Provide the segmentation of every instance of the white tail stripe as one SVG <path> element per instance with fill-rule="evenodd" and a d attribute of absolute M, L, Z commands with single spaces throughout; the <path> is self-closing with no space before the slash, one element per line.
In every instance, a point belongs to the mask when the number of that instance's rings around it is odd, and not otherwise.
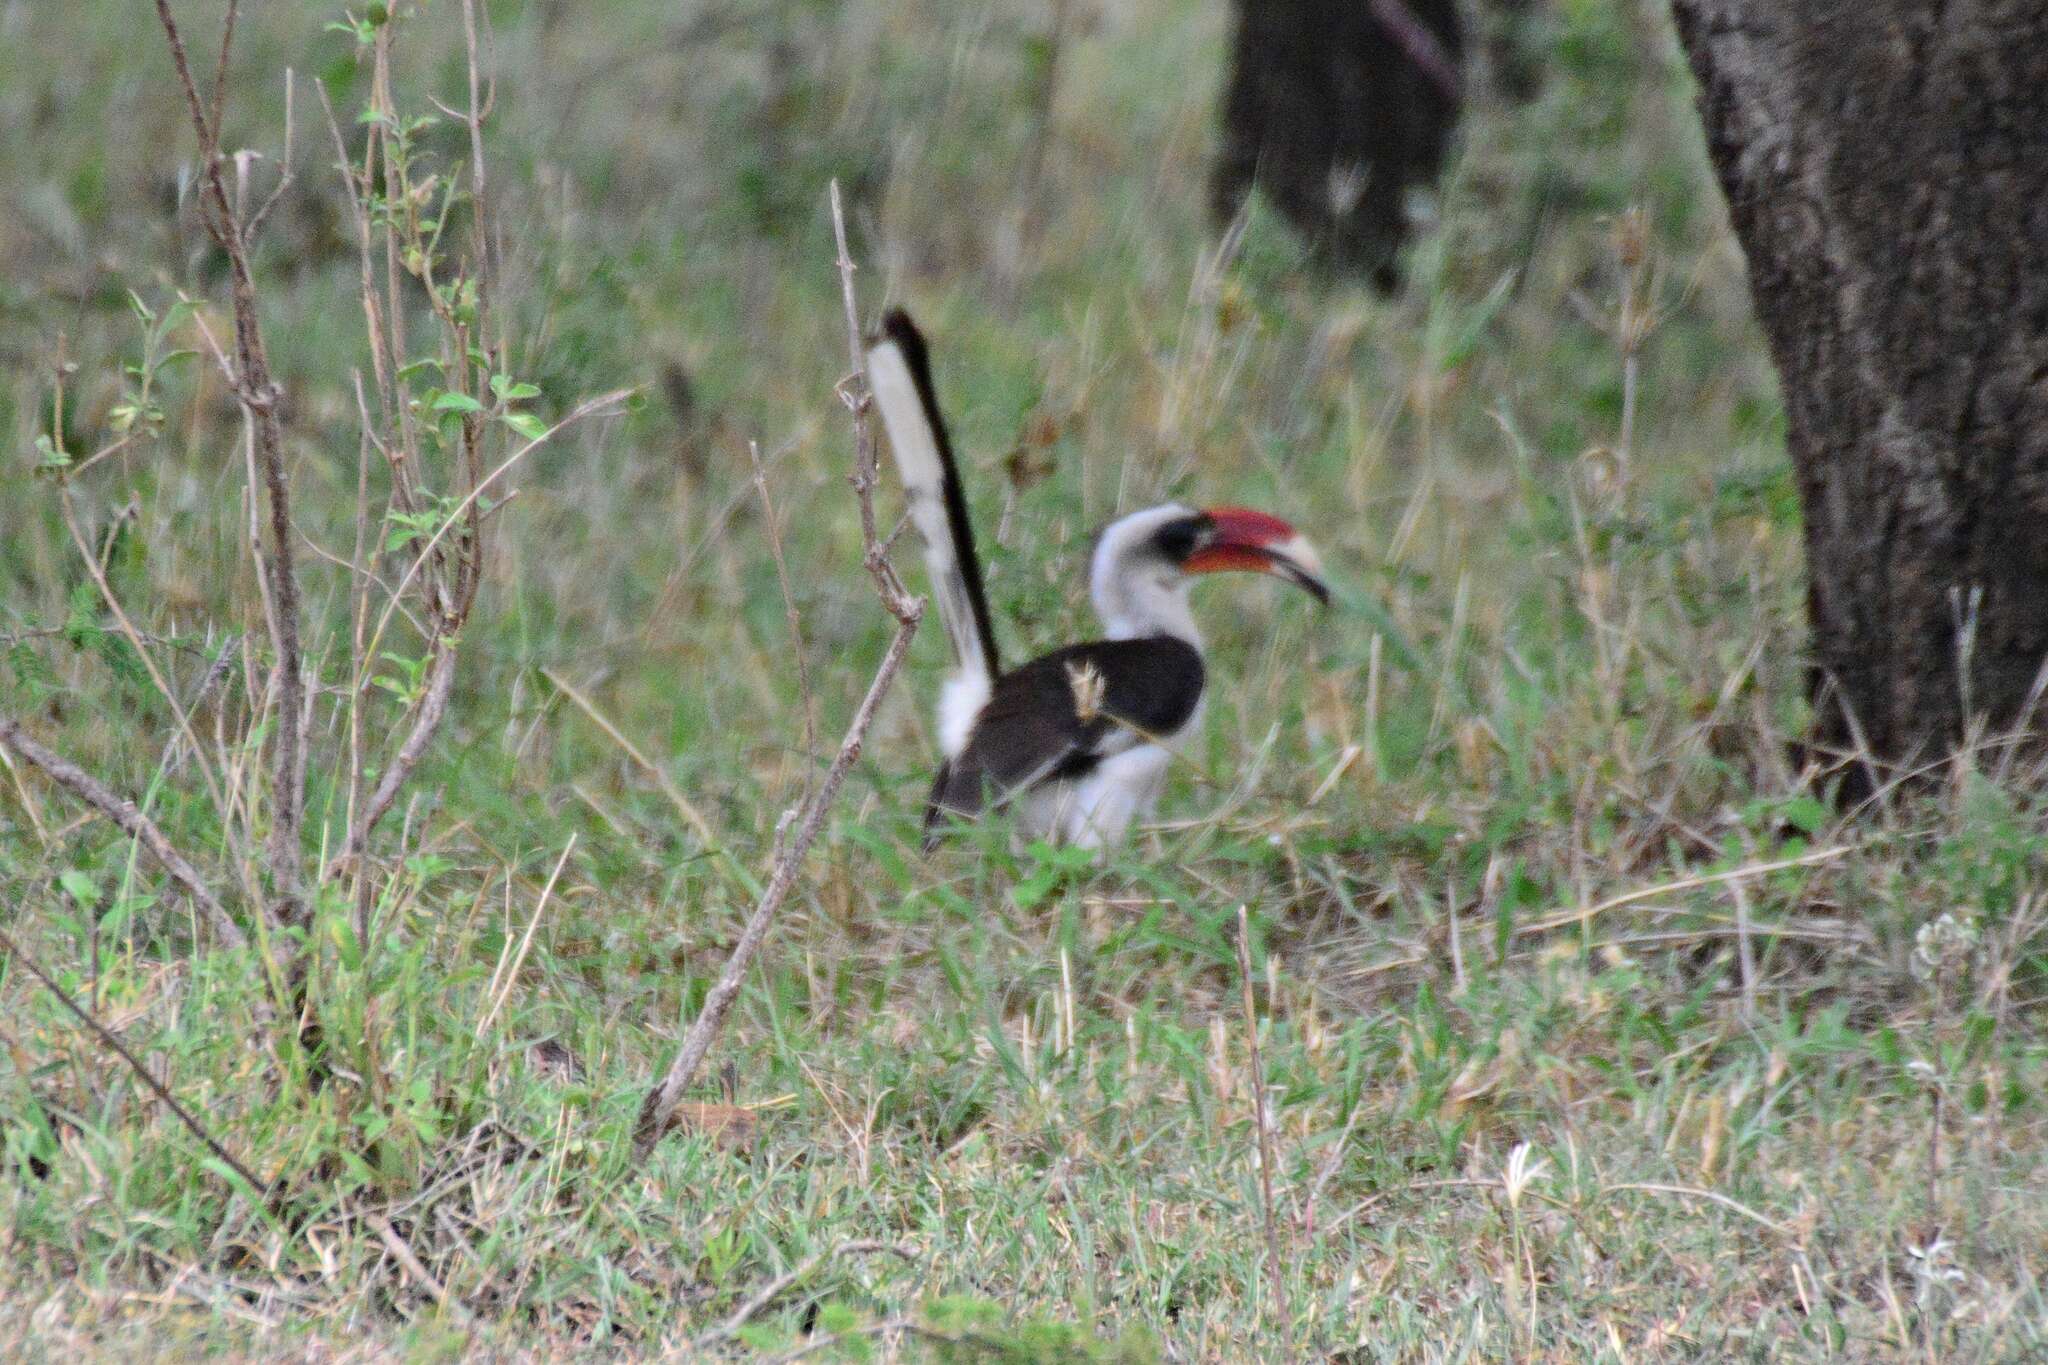
<path fill-rule="evenodd" d="M 937 440 L 925 413 L 923 400 L 901 346 L 885 338 L 867 351 L 868 383 L 882 417 L 909 502 L 911 516 L 926 547 L 926 563 L 940 617 L 963 674 L 983 679 L 988 686 L 987 652 L 972 609 L 970 591 L 962 573 L 960 547 L 955 544 L 945 501 L 946 473 Z"/>

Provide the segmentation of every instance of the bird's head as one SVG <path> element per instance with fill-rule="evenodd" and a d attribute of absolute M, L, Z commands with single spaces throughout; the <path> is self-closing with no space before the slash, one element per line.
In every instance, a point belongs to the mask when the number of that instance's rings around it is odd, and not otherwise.
<path fill-rule="evenodd" d="M 1098 611 L 1112 634 L 1143 634 L 1159 630 L 1184 636 L 1185 594 L 1196 575 L 1229 571 L 1258 572 L 1277 576 L 1305 590 L 1326 606 L 1331 598 L 1318 557 L 1303 535 L 1284 519 L 1253 509 L 1231 506 L 1196 509 L 1172 503 L 1131 513 L 1106 527 L 1097 540 L 1091 563 L 1091 591 Z"/>

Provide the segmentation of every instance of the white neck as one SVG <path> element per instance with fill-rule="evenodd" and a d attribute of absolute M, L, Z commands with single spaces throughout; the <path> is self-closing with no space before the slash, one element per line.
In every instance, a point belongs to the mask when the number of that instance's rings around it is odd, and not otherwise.
<path fill-rule="evenodd" d="M 1123 639 L 1165 635 L 1179 638 L 1199 650 L 1203 646 L 1188 601 L 1190 580 L 1177 566 L 1164 561 L 1150 546 L 1150 537 L 1166 522 L 1192 515 L 1187 507 L 1167 505 L 1130 514 L 1106 527 L 1097 542 L 1091 562 L 1090 578 L 1091 598 L 1109 639 Z"/>

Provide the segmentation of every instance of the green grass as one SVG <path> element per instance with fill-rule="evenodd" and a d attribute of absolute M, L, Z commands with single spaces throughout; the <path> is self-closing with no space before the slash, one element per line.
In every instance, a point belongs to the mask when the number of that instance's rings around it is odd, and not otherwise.
<path fill-rule="evenodd" d="M 921 3 L 667 8 L 492 5 L 500 85 L 490 155 L 507 228 L 507 327 L 542 414 L 627 383 L 646 401 L 539 453 L 519 474 L 437 755 L 384 835 L 376 934 L 356 944 L 344 905 L 321 905 L 311 985 L 330 1081 L 257 1019 L 267 991 L 250 957 L 194 950 L 189 914 L 136 849 L 19 763 L 0 773 L 0 894 L 8 925 L 287 1201 L 287 1218 L 253 1203 L 16 963 L 0 961 L 0 1328 L 35 1356 L 661 1352 L 704 1337 L 783 1273 L 808 1267 L 718 1351 L 925 1352 L 938 1359 L 1274 1359 L 1284 1338 L 1327 1360 L 2038 1359 L 2044 1350 L 2043 804 L 1965 759 L 1940 794 L 1844 822 L 1798 780 L 1787 747 L 1803 726 L 1799 528 L 1771 375 L 1663 20 L 1594 3 L 1563 3 L 1536 38 L 1549 79 L 1531 105 L 1481 101 L 1398 298 L 1320 279 L 1263 211 L 1225 261 L 1201 205 L 1228 20 L 1222 5 L 1160 0 L 1088 13 L 1061 55 L 1033 227 L 1011 248 L 1047 17 Z M 925 859 L 916 850 L 942 641 L 922 637 L 714 1057 L 757 1122 L 744 1148 L 686 1135 L 633 1159 L 633 1112 L 724 961 L 781 817 L 814 769 L 746 439 L 768 458 L 825 736 L 837 736 L 889 636 L 858 565 L 826 183 L 846 185 L 865 311 L 903 299 L 925 320 L 970 473 L 1004 645 L 1015 657 L 1088 631 L 1076 566 L 1101 520 L 1162 496 L 1266 505 L 1308 527 L 1342 587 L 1327 616 L 1259 582 L 1205 589 L 1215 680 L 1206 728 L 1153 830 L 1101 867 L 989 833 Z M 137 337 L 125 300 L 225 293 L 177 183 L 190 155 L 165 57 L 139 11 L 0 6 L 0 319 L 0 707 L 148 809 L 204 868 L 221 866 L 222 818 L 190 770 L 165 764 L 171 719 L 101 605 L 34 461 L 61 358 L 73 449 L 103 441 Z M 354 255 L 309 77 L 349 116 L 366 85 L 325 4 L 247 13 L 229 144 L 276 147 L 285 65 L 298 70 L 298 175 L 258 253 L 305 538 L 333 548 L 351 537 L 358 443 L 349 373 L 365 367 Z M 256 640 L 236 413 L 202 364 L 171 364 L 164 437 L 87 474 L 74 494 L 114 587 L 186 692 L 229 632 Z M 1249 905 L 1287 1319 L 1270 1293 L 1234 925 Z M 459 7 L 439 3 L 413 24 L 397 84 L 414 108 L 459 89 Z M 744 874 L 706 851 L 660 789 L 546 679 L 578 686 L 707 815 Z M 308 619 L 326 685 L 346 672 L 344 575 L 307 560 Z M 1623 432 L 1622 297 L 1651 307 L 1632 431 Z M 235 748 L 251 709 L 240 677 L 200 716 Z M 339 837 L 334 773 L 314 773 L 309 840 Z M 382 1217 L 462 1309 L 444 1308 L 376 1232 Z M 1616 236 L 1639 206 L 1647 254 L 1632 284 Z"/>

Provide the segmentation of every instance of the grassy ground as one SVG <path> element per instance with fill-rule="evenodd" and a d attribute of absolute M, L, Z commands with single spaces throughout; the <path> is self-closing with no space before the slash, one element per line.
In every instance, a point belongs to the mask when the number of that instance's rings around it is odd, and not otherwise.
<path fill-rule="evenodd" d="M 376 935 L 358 946 L 322 911 L 312 984 L 331 1082 L 255 1022 L 266 988 L 246 956 L 194 952 L 188 913 L 126 839 L 17 763 L 0 772 L 0 893 L 7 925 L 248 1162 L 292 1192 L 289 1219 L 254 1204 L 18 964 L 0 962 L 0 1327 L 31 1356 L 786 1352 L 1023 1359 L 1343 1360 L 2041 1359 L 2048 1350 L 2041 1020 L 2047 870 L 2038 799 L 1963 760 L 1940 796 L 1837 819 L 1788 765 L 1803 720 L 1797 526 L 1775 394 L 1663 18 L 1650 7 L 1567 2 L 1528 36 L 1549 76 L 1530 104 L 1483 99 L 1396 299 L 1318 279 L 1282 226 L 1256 212 L 1231 252 L 1201 212 L 1226 15 L 1190 0 L 1078 5 L 1058 44 L 1044 10 L 902 5 L 493 6 L 508 335 L 543 414 L 626 383 L 647 397 L 524 466 L 464 654 L 454 721 L 382 849 Z M 817 769 L 747 439 L 761 443 L 825 737 L 852 711 L 889 634 L 858 570 L 825 182 L 847 185 L 865 310 L 908 301 L 934 334 L 1013 657 L 1087 631 L 1076 565 L 1097 523 L 1162 496 L 1266 505 L 1309 528 L 1343 588 L 1328 616 L 1263 583 L 1217 583 L 1199 604 L 1215 646 L 1210 717 L 1157 828 L 1103 867 L 988 836 L 922 859 L 916 842 L 942 642 L 923 637 L 716 1055 L 744 1131 L 674 1137 L 642 1164 L 627 1141 L 639 1099 L 717 973 L 781 818 Z M 165 750 L 172 721 L 93 589 L 33 450 L 64 363 L 69 448 L 105 439 L 136 339 L 126 297 L 224 296 L 179 181 L 190 156 L 164 54 L 140 7 L 0 6 L 0 406 L 12 462 L 0 489 L 0 707 L 149 809 L 207 867 L 222 854 L 221 811 Z M 351 112 L 364 81 L 327 5 L 265 5 L 245 16 L 229 144 L 275 148 L 293 66 L 298 174 L 258 253 L 307 545 L 348 543 L 359 452 L 350 374 L 365 367 L 354 255 L 310 76 Z M 176 691 L 194 687 L 226 632 L 259 640 L 235 412 L 201 364 L 166 369 L 163 436 L 76 482 L 79 520 Z M 436 2 L 410 24 L 399 84 L 413 108 L 459 89 L 460 7 Z M 1256 1028 L 1276 1145 L 1268 1242 L 1236 935 L 1248 906 Z M 330 691 L 345 670 L 345 575 L 315 555 L 305 569 L 315 653 Z M 556 680 L 658 763 L 730 861 Z M 199 717 L 232 738 L 251 715 L 239 677 Z M 310 838 L 336 838 L 340 792 L 315 772 Z"/>

